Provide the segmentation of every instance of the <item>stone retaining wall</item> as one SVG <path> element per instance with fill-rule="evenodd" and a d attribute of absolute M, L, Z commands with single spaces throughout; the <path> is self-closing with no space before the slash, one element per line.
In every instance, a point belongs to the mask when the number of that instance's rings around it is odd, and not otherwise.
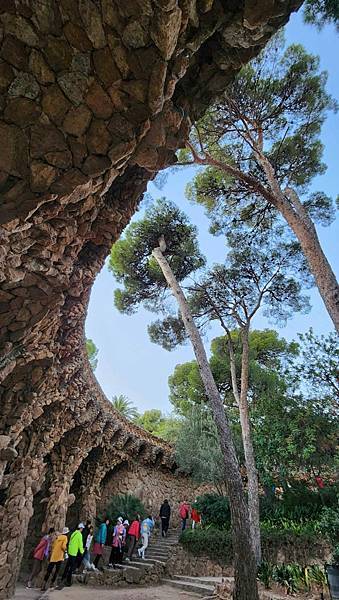
<path fill-rule="evenodd" d="M 207 491 L 207 486 L 196 486 L 189 477 L 175 474 L 163 469 L 151 470 L 143 465 L 134 463 L 129 463 L 111 472 L 104 481 L 101 498 L 98 504 L 98 512 L 104 512 L 105 508 L 109 504 L 110 498 L 114 495 L 132 494 L 138 497 L 153 516 L 158 517 L 160 506 L 164 499 L 168 499 L 172 509 L 171 520 L 171 526 L 177 526 L 179 523 L 179 505 L 184 499 L 189 502 L 193 502 L 196 496 Z"/>
<path fill-rule="evenodd" d="M 226 557 L 224 561 L 211 559 L 213 548 L 207 554 L 195 555 L 188 551 L 179 544 L 173 549 L 173 553 L 167 564 L 167 571 L 170 576 L 175 575 L 200 576 L 230 576 L 233 574 L 232 561 L 232 556 Z M 309 546 L 293 544 L 284 544 L 280 546 L 264 545 L 263 550 L 263 555 L 264 559 L 274 564 L 291 563 L 297 563 L 303 565 L 319 564 L 322 565 L 330 560 L 330 547 L 324 542 L 320 541 Z"/>

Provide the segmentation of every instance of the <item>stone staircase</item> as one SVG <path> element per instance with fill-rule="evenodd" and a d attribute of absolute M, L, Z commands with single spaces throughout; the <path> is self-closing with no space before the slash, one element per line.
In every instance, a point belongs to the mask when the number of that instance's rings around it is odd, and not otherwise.
<path fill-rule="evenodd" d="M 160 532 L 156 532 L 151 538 L 149 545 L 145 553 L 145 560 L 135 556 L 129 561 L 124 560 L 123 564 L 117 565 L 113 568 L 105 566 L 101 572 L 93 572 L 89 571 L 75 577 L 76 581 L 80 583 L 94 585 L 103 585 L 108 586 L 116 584 L 123 580 L 129 583 L 145 585 L 159 583 L 166 575 L 166 569 L 167 561 L 170 556 L 172 546 L 178 543 L 179 533 L 175 530 L 170 530 L 166 538 L 162 538 Z"/>
<path fill-rule="evenodd" d="M 197 594 L 197 595 L 205 597 L 212 596 L 214 592 L 214 588 L 216 583 L 220 583 L 222 580 L 229 579 L 224 577 L 193 577 L 182 575 L 174 575 L 171 579 L 167 578 L 163 578 L 162 582 L 175 588 L 179 590 L 182 590 Z"/>

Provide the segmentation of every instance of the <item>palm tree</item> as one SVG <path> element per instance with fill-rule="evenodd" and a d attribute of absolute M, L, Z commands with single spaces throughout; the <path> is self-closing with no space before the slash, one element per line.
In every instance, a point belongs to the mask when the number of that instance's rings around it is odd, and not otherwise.
<path fill-rule="evenodd" d="M 112 403 L 114 408 L 121 414 L 130 420 L 135 420 L 139 415 L 137 409 L 127 397 L 121 393 L 120 395 L 114 395 L 112 398 Z"/>

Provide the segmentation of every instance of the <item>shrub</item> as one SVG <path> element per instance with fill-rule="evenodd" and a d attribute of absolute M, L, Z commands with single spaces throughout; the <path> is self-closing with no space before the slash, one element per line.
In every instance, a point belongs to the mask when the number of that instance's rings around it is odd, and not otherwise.
<path fill-rule="evenodd" d="M 211 559 L 224 561 L 229 564 L 233 559 L 233 552 L 230 532 L 218 529 L 211 526 L 204 529 L 185 530 L 180 537 L 180 544 L 189 552 L 196 556 L 204 555 L 210 557 Z"/>
<path fill-rule="evenodd" d="M 143 519 L 146 515 L 146 510 L 144 506 L 140 500 L 136 497 L 132 495 L 127 494 L 125 495 L 116 495 L 112 497 L 106 509 L 104 514 L 107 515 L 110 520 L 111 524 L 115 524 L 115 523 L 119 516 L 129 520 L 131 522 L 136 516 L 138 513 Z"/>
<path fill-rule="evenodd" d="M 211 525 L 221 529 L 225 528 L 229 529 L 230 525 L 230 511 L 229 502 L 226 497 L 216 494 L 205 494 L 198 497 L 196 502 L 194 504 L 195 507 L 201 515 L 202 519 L 202 525 L 207 526 Z"/>
<path fill-rule="evenodd" d="M 321 513 L 318 525 L 319 530 L 323 536 L 327 538 L 333 545 L 339 544 L 339 512 L 338 507 L 336 510 L 333 508 L 324 507 Z"/>
<path fill-rule="evenodd" d="M 273 582 L 277 583 L 286 589 L 287 594 L 292 594 L 301 591 L 309 591 L 315 588 L 323 589 L 326 584 L 326 577 L 323 569 L 317 565 L 303 567 L 297 564 L 292 564 L 274 565 L 269 562 L 264 561 L 260 566 L 258 570 L 258 579 L 262 582 L 266 589 L 270 588 Z"/>
<path fill-rule="evenodd" d="M 335 509 L 338 505 L 338 487 L 335 485 L 319 490 L 311 490 L 308 486 L 301 482 L 294 482 L 291 488 L 285 489 L 282 499 L 263 497 L 260 500 L 260 506 L 261 520 L 265 523 L 276 524 L 277 528 L 285 529 L 287 523 L 304 524 L 319 521 L 325 507 Z"/>

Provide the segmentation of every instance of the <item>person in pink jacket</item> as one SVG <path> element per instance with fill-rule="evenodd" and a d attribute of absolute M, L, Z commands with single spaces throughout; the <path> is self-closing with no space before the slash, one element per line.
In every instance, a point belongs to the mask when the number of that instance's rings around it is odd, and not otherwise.
<path fill-rule="evenodd" d="M 33 581 L 39 574 L 41 570 L 42 566 L 44 560 L 49 558 L 51 547 L 52 540 L 55 529 L 51 527 L 48 532 L 40 541 L 33 551 L 33 564 L 31 573 L 26 587 L 31 589 Z"/>

